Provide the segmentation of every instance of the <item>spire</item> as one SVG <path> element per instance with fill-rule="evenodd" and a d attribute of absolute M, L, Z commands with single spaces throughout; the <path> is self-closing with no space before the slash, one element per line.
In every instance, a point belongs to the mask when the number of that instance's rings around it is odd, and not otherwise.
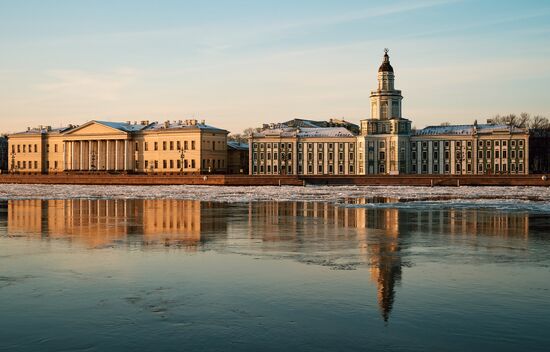
<path fill-rule="evenodd" d="M 393 69 L 391 65 L 390 64 L 388 52 L 389 52 L 389 49 L 385 48 L 384 51 L 384 56 L 383 61 L 380 67 L 379 68 L 378 72 L 389 72 L 393 73 Z"/>

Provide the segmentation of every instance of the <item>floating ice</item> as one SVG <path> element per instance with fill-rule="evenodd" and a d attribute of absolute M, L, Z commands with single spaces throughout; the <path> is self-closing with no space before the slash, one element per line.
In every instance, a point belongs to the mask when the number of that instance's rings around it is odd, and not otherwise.
<path fill-rule="evenodd" d="M 1 184 L 0 189 L 0 199 L 63 199 L 86 198 L 113 199 L 155 198 L 195 200 L 225 202 L 274 201 L 316 201 L 348 204 L 353 205 L 359 199 L 369 199 L 381 197 L 394 199 L 401 202 L 420 201 L 467 201 L 474 204 L 492 203 L 496 200 L 509 204 L 532 202 L 539 202 L 550 203 L 550 187 L 415 187 L 405 186 L 286 186 L 279 187 L 275 186 L 240 187 L 232 186 L 205 186 L 187 185 L 165 186 L 108 186 L 86 185 L 41 185 L 19 184 Z"/>

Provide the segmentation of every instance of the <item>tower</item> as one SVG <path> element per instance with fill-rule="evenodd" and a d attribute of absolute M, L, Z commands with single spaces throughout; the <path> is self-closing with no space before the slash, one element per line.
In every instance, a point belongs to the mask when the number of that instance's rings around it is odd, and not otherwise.
<path fill-rule="evenodd" d="M 401 118 L 401 102 L 403 98 L 400 90 L 395 90 L 394 85 L 394 72 L 389 59 L 388 51 L 387 47 L 384 51 L 383 61 L 378 70 L 378 85 L 377 90 L 371 91 L 370 97 L 371 105 L 371 118 L 380 120 L 397 119 Z"/>

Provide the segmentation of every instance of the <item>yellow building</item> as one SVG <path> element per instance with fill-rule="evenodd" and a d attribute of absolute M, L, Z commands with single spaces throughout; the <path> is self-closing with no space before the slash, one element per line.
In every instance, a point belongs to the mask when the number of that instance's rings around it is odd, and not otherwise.
<path fill-rule="evenodd" d="M 180 173 L 225 172 L 227 167 L 227 137 L 228 131 L 210 126 L 196 120 L 159 122 L 144 121 L 131 123 L 99 121 L 91 121 L 79 126 L 71 126 L 55 129 L 41 126 L 9 136 L 9 171 L 19 173 L 52 173 L 72 171 L 92 171 L 154 173 Z"/>

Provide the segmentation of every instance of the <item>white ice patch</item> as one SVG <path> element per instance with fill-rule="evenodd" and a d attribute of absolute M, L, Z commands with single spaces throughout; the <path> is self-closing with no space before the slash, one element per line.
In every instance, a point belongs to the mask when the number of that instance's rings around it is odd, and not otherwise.
<path fill-rule="evenodd" d="M 224 202 L 277 201 L 315 201 L 339 203 L 356 203 L 355 199 L 372 198 L 392 198 L 398 201 L 465 201 L 479 203 L 493 203 L 497 200 L 509 204 L 520 203 L 541 202 L 550 204 L 550 187 L 416 187 L 404 186 L 284 186 L 280 187 L 274 186 L 241 187 L 231 186 L 204 186 L 188 185 L 166 186 L 112 186 L 90 185 L 41 185 L 19 184 L 0 184 L 0 199 L 62 199 L 85 198 L 120 199 L 149 198 L 194 200 Z"/>

